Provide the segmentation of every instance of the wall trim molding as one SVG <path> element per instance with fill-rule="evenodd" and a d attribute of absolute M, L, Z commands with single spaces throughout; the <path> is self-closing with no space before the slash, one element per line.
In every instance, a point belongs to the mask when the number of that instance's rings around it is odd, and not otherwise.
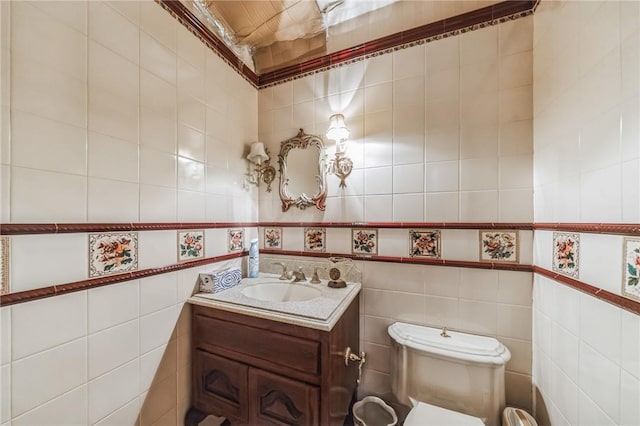
<path fill-rule="evenodd" d="M 538 274 L 562 284 L 566 285 L 574 289 L 598 299 L 640 316 L 640 302 L 630 299 L 603 289 L 549 270 L 533 264 L 532 268 L 534 273 Z"/>
<path fill-rule="evenodd" d="M 265 88 L 355 62 L 410 47 L 434 41 L 531 15 L 537 6 L 538 0 L 509 0 L 407 30 L 369 41 L 316 58 L 259 75 L 258 89 Z"/>
<path fill-rule="evenodd" d="M 192 229 L 207 229 L 249 227 L 287 227 L 361 228 L 400 229 L 420 228 L 441 229 L 479 229 L 536 230 L 606 234 L 630 236 L 640 236 L 640 224 L 610 223 L 571 223 L 517 222 L 148 222 L 136 223 L 0 223 L 0 235 L 57 234 L 65 233 L 118 232 Z"/>
<path fill-rule="evenodd" d="M 360 228 L 407 229 L 418 228 L 441 229 L 488 229 L 529 230 L 533 229 L 533 223 L 489 222 L 296 222 L 259 222 L 259 227 L 312 227 L 335 228 Z"/>
<path fill-rule="evenodd" d="M 336 67 L 427 42 L 433 41 L 523 17 L 533 14 L 540 0 L 509 0 L 390 35 L 373 40 L 297 64 L 261 74 L 257 74 L 243 63 L 192 11 L 179 0 L 154 0 L 219 56 L 233 69 L 255 87 L 261 89 L 327 70 Z"/>
<path fill-rule="evenodd" d="M 543 230 L 569 232 L 586 233 L 608 234 L 630 236 L 640 236 L 640 224 L 608 223 L 533 223 L 533 230 Z"/>
<path fill-rule="evenodd" d="M 360 261 L 366 261 L 396 263 L 426 265 L 472 268 L 481 269 L 506 270 L 524 272 L 533 272 L 532 265 L 524 264 L 516 264 L 500 262 L 489 262 L 469 261 L 438 259 L 411 257 L 381 256 L 375 255 L 358 255 L 338 253 L 326 253 L 303 251 L 293 251 L 273 249 L 261 249 L 259 253 L 273 255 L 310 257 L 319 258 L 326 258 L 334 256 L 339 257 L 344 257 Z"/>
<path fill-rule="evenodd" d="M 150 231 L 165 230 L 198 229 L 212 229 L 227 228 L 250 227 L 259 227 L 259 222 L 152 222 L 148 223 L 144 222 L 138 223 L 46 223 L 0 224 L 0 235 L 54 234 L 71 233 L 80 233 L 99 232 L 103 233 L 116 232 Z"/>
<path fill-rule="evenodd" d="M 0 306 L 4 306 L 17 304 L 93 288 L 120 283 L 128 281 L 176 271 L 242 257 L 248 256 L 248 250 L 243 252 L 211 257 L 182 263 L 169 265 L 161 267 L 144 269 L 121 274 L 117 274 L 56 285 L 52 285 L 35 289 L 0 295 Z"/>
<path fill-rule="evenodd" d="M 505 229 L 541 231 L 556 231 L 634 236 L 640 236 L 640 224 L 588 223 L 516 223 L 472 222 L 188 222 L 144 223 L 38 223 L 0 224 L 0 235 L 16 236 L 23 235 L 104 232 L 153 231 L 175 231 L 183 229 L 205 229 L 261 227 L 303 228 L 307 227 L 403 229 L 413 228 L 482 230 L 487 229 Z M 636 314 L 640 316 L 640 302 L 635 301 L 581 281 L 564 276 L 536 265 L 423 258 L 370 255 L 359 255 L 339 253 L 326 253 L 272 249 L 262 249 L 263 254 L 274 255 L 325 258 L 332 256 L 340 256 L 365 261 L 442 266 L 537 273 Z M 181 270 L 240 257 L 248 255 L 246 251 L 160 267 L 60 284 L 54 284 L 35 289 L 0 295 L 0 306 L 12 305 L 68 293 Z"/>

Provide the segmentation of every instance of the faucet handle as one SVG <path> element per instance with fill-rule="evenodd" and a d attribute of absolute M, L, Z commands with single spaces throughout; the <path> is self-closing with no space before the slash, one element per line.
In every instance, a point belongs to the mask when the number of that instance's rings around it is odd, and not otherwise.
<path fill-rule="evenodd" d="M 292 271 L 292 276 L 294 277 L 294 281 L 292 282 L 302 282 L 306 281 L 306 277 L 303 270 L 301 266 L 300 266 L 297 271 Z"/>
<path fill-rule="evenodd" d="M 310 283 L 316 284 L 320 284 L 321 282 L 320 278 L 319 280 L 318 271 L 319 267 L 315 267 L 313 271 L 313 273 Z"/>
<path fill-rule="evenodd" d="M 280 277 L 278 278 L 281 280 L 287 280 L 291 278 L 291 274 L 287 274 L 287 265 L 281 262 L 272 262 L 273 265 L 278 265 L 282 267 L 282 272 Z"/>

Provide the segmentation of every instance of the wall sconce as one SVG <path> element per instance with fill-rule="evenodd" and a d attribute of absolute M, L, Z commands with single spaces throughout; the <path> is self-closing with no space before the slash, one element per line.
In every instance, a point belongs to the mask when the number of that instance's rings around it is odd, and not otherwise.
<path fill-rule="evenodd" d="M 250 151 L 246 158 L 249 163 L 249 170 L 246 174 L 247 178 L 245 181 L 245 189 L 248 189 L 248 184 L 252 184 L 259 186 L 260 181 L 263 181 L 267 186 L 267 192 L 271 192 L 271 184 L 275 178 L 276 172 L 274 167 L 270 165 L 269 151 L 265 149 L 263 142 L 254 142 L 251 146 Z"/>
<path fill-rule="evenodd" d="M 351 172 L 353 167 L 353 163 L 351 159 L 346 156 L 347 143 L 349 135 L 349 131 L 344 122 L 344 116 L 341 114 L 335 114 L 330 117 L 330 124 L 325 137 L 336 142 L 336 147 L 335 158 L 330 161 L 328 167 L 328 173 L 336 175 L 340 180 L 339 188 L 346 188 L 345 180 Z"/>

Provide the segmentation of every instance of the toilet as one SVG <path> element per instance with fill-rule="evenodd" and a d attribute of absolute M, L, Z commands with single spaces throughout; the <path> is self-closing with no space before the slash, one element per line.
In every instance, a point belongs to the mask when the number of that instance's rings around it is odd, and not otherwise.
<path fill-rule="evenodd" d="M 405 419 L 404 425 L 409 426 L 442 425 L 498 426 L 505 406 L 505 365 L 511 358 L 510 352 L 504 345 L 494 338 L 396 322 L 388 327 L 388 332 L 392 339 L 391 374 L 392 390 L 399 402 L 413 407 Z"/>

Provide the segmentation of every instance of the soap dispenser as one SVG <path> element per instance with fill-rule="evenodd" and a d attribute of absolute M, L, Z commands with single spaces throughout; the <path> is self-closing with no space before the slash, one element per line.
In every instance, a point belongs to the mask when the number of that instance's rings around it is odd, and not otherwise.
<path fill-rule="evenodd" d="M 249 256 L 248 275 L 249 278 L 258 278 L 259 272 L 259 259 L 258 238 L 250 240 Z"/>

